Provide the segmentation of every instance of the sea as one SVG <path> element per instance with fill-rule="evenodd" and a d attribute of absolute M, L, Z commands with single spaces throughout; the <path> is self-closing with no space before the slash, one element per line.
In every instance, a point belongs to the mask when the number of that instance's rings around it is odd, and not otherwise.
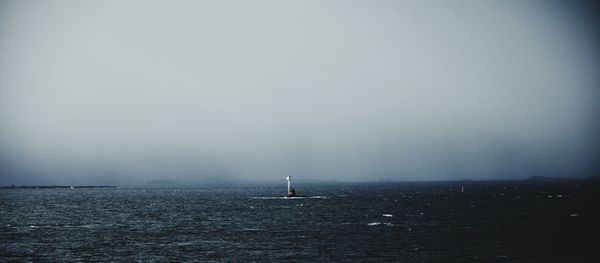
<path fill-rule="evenodd" d="M 478 182 L 474 181 L 397 183 L 299 184 L 294 186 L 301 197 L 285 198 L 286 185 L 221 186 L 217 187 L 155 187 L 0 189 L 0 262 L 264 262 L 578 262 L 596 262 L 600 203 L 598 183 L 578 180 L 563 180 L 555 182 L 499 181 Z"/>

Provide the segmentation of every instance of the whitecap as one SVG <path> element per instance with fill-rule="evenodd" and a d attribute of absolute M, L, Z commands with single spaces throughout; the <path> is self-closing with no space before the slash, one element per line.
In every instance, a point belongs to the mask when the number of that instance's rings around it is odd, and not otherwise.
<path fill-rule="evenodd" d="M 368 223 L 367 226 L 375 226 L 382 225 L 389 226 L 393 226 L 393 224 L 388 222 L 383 222 L 385 223 L 379 222 L 371 222 L 373 223 Z"/>
<path fill-rule="evenodd" d="M 383 217 L 393 217 L 393 215 L 391 214 L 382 214 Z"/>

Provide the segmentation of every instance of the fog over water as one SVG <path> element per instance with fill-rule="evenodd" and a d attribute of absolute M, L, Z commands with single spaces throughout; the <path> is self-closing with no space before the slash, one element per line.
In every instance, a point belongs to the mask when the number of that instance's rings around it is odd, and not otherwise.
<path fill-rule="evenodd" d="M 289 173 L 301 180 L 378 181 L 481 179 L 520 179 L 533 175 L 580 177 L 599 174 L 600 118 L 598 21 L 587 3 L 571 4 L 549 1 L 1 1 L 0 6 L 0 184 L 139 184 L 158 179 L 192 182 L 243 180 L 282 180 Z"/>

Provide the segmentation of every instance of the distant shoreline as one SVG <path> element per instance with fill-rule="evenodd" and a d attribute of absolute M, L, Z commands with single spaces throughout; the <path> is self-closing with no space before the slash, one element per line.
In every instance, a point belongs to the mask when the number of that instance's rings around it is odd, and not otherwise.
<path fill-rule="evenodd" d="M 522 179 L 503 179 L 475 180 L 471 179 L 418 181 L 395 181 L 391 180 L 369 181 L 340 181 L 332 180 L 322 181 L 306 180 L 301 182 L 297 182 L 298 185 L 368 185 L 411 184 L 479 184 L 502 183 L 548 184 L 549 183 L 571 183 L 575 182 L 588 183 L 600 183 L 600 176 L 594 176 L 579 178 L 557 177 L 533 176 Z M 183 188 L 206 187 L 236 187 L 269 186 L 277 186 L 281 185 L 281 181 L 264 181 L 258 180 L 256 181 L 245 181 L 231 182 L 227 181 L 216 183 L 202 183 L 198 182 L 192 183 L 179 183 L 174 181 L 170 184 L 152 184 L 110 185 L 86 185 L 82 186 L 58 185 L 0 185 L 0 189 L 54 189 L 58 188 L 62 189 L 77 188 L 147 188 Z"/>
<path fill-rule="evenodd" d="M 117 186 L 102 185 L 98 186 L 69 186 L 57 185 L 53 185 L 47 186 L 49 185 L 37 186 L 21 186 L 14 185 L 12 186 L 0 186 L 0 189 L 47 189 L 64 188 L 68 188 L 66 189 L 73 188 L 116 188 Z"/>

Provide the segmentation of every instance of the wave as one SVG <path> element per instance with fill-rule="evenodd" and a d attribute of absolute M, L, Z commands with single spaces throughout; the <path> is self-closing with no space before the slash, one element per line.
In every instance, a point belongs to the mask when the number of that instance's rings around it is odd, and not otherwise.
<path fill-rule="evenodd" d="M 250 197 L 250 199 L 259 199 L 264 200 L 281 199 L 326 199 L 329 197 L 325 196 L 298 196 L 296 197 Z"/>
<path fill-rule="evenodd" d="M 387 222 L 371 222 L 373 223 L 368 223 L 367 226 L 377 226 L 381 225 L 390 226 L 395 226 L 391 223 Z"/>

